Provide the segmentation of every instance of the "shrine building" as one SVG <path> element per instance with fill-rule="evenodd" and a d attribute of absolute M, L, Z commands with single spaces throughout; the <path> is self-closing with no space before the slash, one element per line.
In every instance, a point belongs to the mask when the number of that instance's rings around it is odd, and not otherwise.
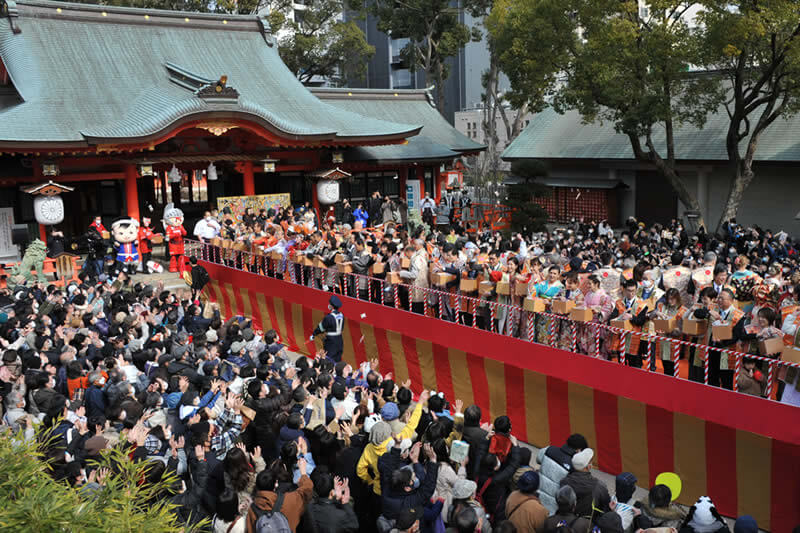
<path fill-rule="evenodd" d="M 340 179 L 340 196 L 358 201 L 376 191 L 396 197 L 405 195 L 410 180 L 419 180 L 417 191 L 439 196 L 444 182 L 443 172 L 454 167 L 461 157 L 485 149 L 457 131 L 438 112 L 426 90 L 307 89 L 282 63 L 268 23 L 263 17 L 149 10 L 34 0 L 0 0 L 0 207 L 14 208 L 14 223 L 28 224 L 32 235 L 38 234 L 32 198 L 24 189 L 52 180 L 74 189 L 63 193 L 66 217 L 58 227 L 68 234 L 82 233 L 96 213 L 110 220 L 124 214 L 138 218 L 153 207 L 152 219 L 159 220 L 164 205 L 170 201 L 183 209 L 190 224 L 219 197 L 289 192 L 294 206 L 307 201 L 318 207 L 315 182 L 325 175 Z"/>

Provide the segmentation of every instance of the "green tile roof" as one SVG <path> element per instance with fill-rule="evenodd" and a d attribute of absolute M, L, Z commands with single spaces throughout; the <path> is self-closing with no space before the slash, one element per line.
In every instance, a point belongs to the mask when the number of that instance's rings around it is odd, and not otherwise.
<path fill-rule="evenodd" d="M 408 116 L 394 122 L 391 117 L 365 117 L 319 100 L 293 76 L 280 59 L 275 46 L 268 45 L 272 38 L 256 16 L 225 16 L 62 3 L 43 0 L 26 0 L 17 4 L 19 15 L 13 22 L 22 32 L 14 33 L 9 19 L 0 19 L 0 56 L 24 102 L 12 106 L 7 98 L 0 101 L 0 143 L 45 143 L 84 144 L 99 138 L 124 140 L 151 136 L 182 120 L 230 117 L 247 119 L 260 124 L 285 138 L 344 142 L 361 141 L 379 143 L 415 135 L 421 126 Z M 238 90 L 239 98 L 229 102 L 198 98 L 193 91 L 171 81 L 167 63 L 206 79 L 215 80 L 227 74 L 227 86 Z"/>
<path fill-rule="evenodd" d="M 348 148 L 345 159 L 349 161 L 394 162 L 413 162 L 427 160 L 449 160 L 459 158 L 462 154 L 446 147 L 423 135 L 409 138 L 407 144 L 378 146 L 361 146 Z"/>
<path fill-rule="evenodd" d="M 485 146 L 478 144 L 455 129 L 437 110 L 432 104 L 426 90 L 399 90 L 314 88 L 311 92 L 324 101 L 347 111 L 375 118 L 381 118 L 393 121 L 408 122 L 424 125 L 417 140 L 410 139 L 408 145 L 380 147 L 377 151 L 370 148 L 360 152 L 375 152 L 366 156 L 372 159 L 447 159 L 458 157 L 459 153 L 470 153 L 484 150 Z"/>
<path fill-rule="evenodd" d="M 633 154 L 628 137 L 615 132 L 611 122 L 584 124 L 575 110 L 559 116 L 551 107 L 532 117 L 529 124 L 501 155 L 504 160 L 529 159 L 633 159 Z M 728 161 L 725 145 L 728 123 L 728 118 L 723 108 L 710 117 L 702 130 L 686 125 L 675 129 L 675 149 L 677 158 L 683 160 L 708 161 Z M 760 161 L 800 161 L 800 117 L 787 120 L 778 118 L 764 133 L 759 142 L 756 159 Z M 666 153 L 665 135 L 662 128 L 657 128 L 653 140 L 662 153 Z"/>

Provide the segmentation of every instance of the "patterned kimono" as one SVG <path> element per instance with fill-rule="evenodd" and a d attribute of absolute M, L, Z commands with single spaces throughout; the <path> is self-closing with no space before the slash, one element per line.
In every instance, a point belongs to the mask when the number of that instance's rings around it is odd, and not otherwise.
<path fill-rule="evenodd" d="M 663 300 L 656 305 L 656 310 L 668 319 L 677 318 L 676 328 L 680 330 L 683 318 L 688 310 L 685 306 L 681 305 L 677 307 L 669 306 Z M 670 342 L 666 341 L 658 341 L 658 352 L 662 360 L 672 361 L 672 346 Z M 662 332 L 658 335 L 679 339 L 681 338 L 681 333 L 676 335 L 671 332 Z"/>
<path fill-rule="evenodd" d="M 730 278 L 730 283 L 733 287 L 735 291 L 735 299 L 740 302 L 744 302 L 748 303 L 753 301 L 754 297 L 753 293 L 756 286 L 761 282 L 761 278 L 752 271 L 746 269 L 744 270 L 738 270 L 733 273 Z"/>
<path fill-rule="evenodd" d="M 586 307 L 594 310 L 594 317 L 591 323 L 606 323 L 614 307 L 614 303 L 611 297 L 607 294 L 602 287 L 597 291 L 587 293 L 583 301 Z M 579 346 L 580 352 L 589 355 L 595 355 L 595 328 L 586 324 L 578 324 Z M 601 329 L 601 337 L 604 341 L 601 346 L 601 354 L 607 355 L 610 336 L 607 329 Z"/>
<path fill-rule="evenodd" d="M 534 285 L 532 293 L 536 297 L 551 300 L 557 297 L 563 289 L 563 284 L 559 281 L 551 285 L 546 280 Z M 549 330 L 551 323 L 554 319 L 541 316 L 536 316 L 536 341 L 543 344 L 550 344 L 551 340 Z M 556 336 L 558 334 L 556 329 Z"/>
<path fill-rule="evenodd" d="M 568 320 L 561 320 L 559 327 L 559 338 L 557 342 L 558 348 L 568 351 L 572 351 L 572 333 L 571 326 L 572 322 Z M 581 306 L 584 302 L 584 296 L 580 289 L 570 290 L 564 289 L 561 296 L 566 300 L 575 302 L 575 306 Z M 578 335 L 580 331 L 576 330 L 576 335 Z"/>

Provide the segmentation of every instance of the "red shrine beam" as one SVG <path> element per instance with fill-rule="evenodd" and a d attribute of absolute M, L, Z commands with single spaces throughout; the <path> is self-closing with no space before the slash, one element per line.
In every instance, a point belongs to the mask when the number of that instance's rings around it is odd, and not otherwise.
<path fill-rule="evenodd" d="M 378 355 L 382 372 L 392 371 L 398 383 L 410 378 L 417 392 L 423 387 L 444 392 L 447 399 L 480 405 L 486 421 L 505 413 L 511 418 L 515 436 L 540 448 L 551 443 L 562 444 L 571 433 L 583 433 L 596 452 L 596 463 L 601 470 L 614 474 L 628 470 L 636 475 L 640 485 L 650 488 L 659 472 L 676 471 L 684 482 L 679 502 L 691 505 L 699 496 L 710 495 L 721 513 L 728 516 L 753 515 L 763 530 L 789 531 L 800 522 L 800 478 L 794 473 L 800 465 L 800 409 L 747 395 L 734 393 L 528 342 L 342 296 L 346 320 L 344 332 L 344 359 L 354 364 Z M 223 316 L 245 315 L 263 329 L 275 329 L 289 346 L 309 355 L 310 347 L 304 342 L 326 311 L 329 293 L 250 273 L 203 262 L 213 280 L 206 289 L 212 301 L 219 302 Z"/>

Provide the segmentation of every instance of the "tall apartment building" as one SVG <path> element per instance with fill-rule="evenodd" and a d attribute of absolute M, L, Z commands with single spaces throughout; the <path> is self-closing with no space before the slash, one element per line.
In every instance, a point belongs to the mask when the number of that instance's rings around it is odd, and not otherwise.
<path fill-rule="evenodd" d="M 378 20 L 371 15 L 358 22 L 370 45 L 375 46 L 375 54 L 369 62 L 365 78 L 361 80 L 352 80 L 348 85 L 352 87 L 382 89 L 421 89 L 434 85 L 435 81 L 427 79 L 423 71 L 412 72 L 401 58 L 401 51 L 408 43 L 408 38 L 394 37 L 378 30 Z M 465 109 L 480 106 L 482 91 L 481 76 L 489 67 L 489 55 L 486 39 L 479 42 L 470 42 L 455 56 L 448 59 L 447 63 L 451 72 L 445 83 L 445 108 L 443 112 L 444 117 L 452 124 L 455 119 L 455 113 Z M 481 24 L 479 20 L 472 17 L 461 9 L 459 15 L 460 21 L 469 27 Z"/>

